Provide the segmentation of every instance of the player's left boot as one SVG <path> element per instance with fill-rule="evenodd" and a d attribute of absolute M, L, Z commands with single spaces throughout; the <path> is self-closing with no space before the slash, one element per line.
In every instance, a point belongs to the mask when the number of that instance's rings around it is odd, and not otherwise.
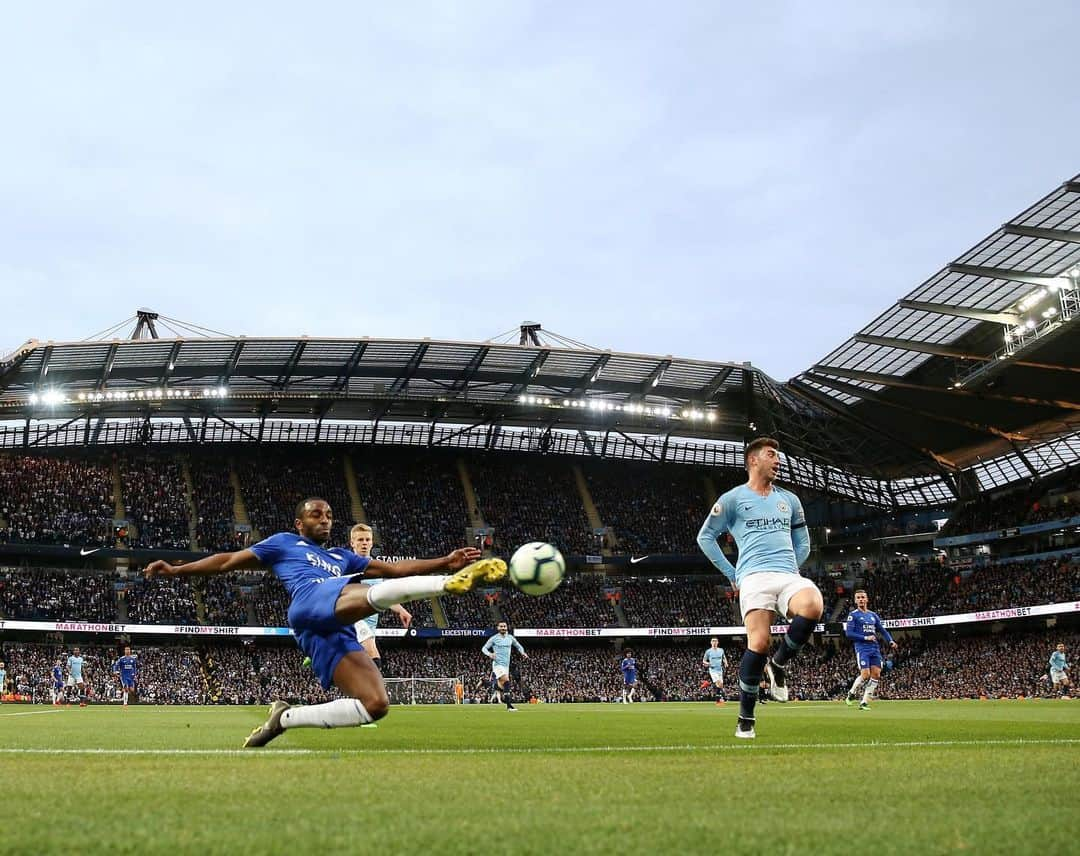
<path fill-rule="evenodd" d="M 871 709 L 869 704 L 866 701 L 860 702 L 858 710 L 862 711 L 867 711 Z"/>
<path fill-rule="evenodd" d="M 445 584 L 444 589 L 448 594 L 459 595 L 473 590 L 480 582 L 493 583 L 503 579 L 507 574 L 507 566 L 504 560 L 496 558 L 487 558 L 474 562 L 452 575 Z"/>
<path fill-rule="evenodd" d="M 768 692 L 772 699 L 778 702 L 787 702 L 789 698 L 789 692 L 786 683 L 786 670 L 775 664 L 771 658 L 767 660 L 765 668 L 769 679 L 770 686 Z"/>
<path fill-rule="evenodd" d="M 285 731 L 280 722 L 282 714 L 291 707 L 285 701 L 274 701 L 270 708 L 268 719 L 260 726 L 254 729 L 244 743 L 244 748 L 252 748 L 264 746 Z"/>
<path fill-rule="evenodd" d="M 845 704 L 849 707 L 853 706 L 855 700 L 851 695 L 845 696 Z"/>
<path fill-rule="evenodd" d="M 735 737 L 743 739 L 754 739 L 756 736 L 754 719 L 747 719 L 740 716 L 737 722 L 737 727 L 735 733 Z"/>

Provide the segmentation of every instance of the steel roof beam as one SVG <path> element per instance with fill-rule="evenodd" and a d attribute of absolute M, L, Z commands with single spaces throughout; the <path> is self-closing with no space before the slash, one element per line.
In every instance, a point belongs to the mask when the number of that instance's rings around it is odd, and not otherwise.
<path fill-rule="evenodd" d="M 1080 232 L 1068 230 L 1050 229 L 1006 224 L 1001 228 L 1005 234 L 1040 239 L 1070 243 L 1080 243 Z"/>
<path fill-rule="evenodd" d="M 162 371 L 159 381 L 160 385 L 166 385 L 174 369 L 176 360 L 178 356 L 184 340 L 177 339 L 171 347 L 167 361 Z"/>
<path fill-rule="evenodd" d="M 219 378 L 219 385 L 226 385 L 237 367 L 246 340 L 238 340 L 234 345 L 229 357 Z"/>
<path fill-rule="evenodd" d="M 368 342 L 362 341 L 357 343 L 354 349 L 342 371 L 337 377 L 332 387 L 333 391 L 341 391 L 347 388 L 349 380 L 356 371 L 367 347 Z"/>
<path fill-rule="evenodd" d="M 533 358 L 522 374 L 518 375 L 516 379 L 504 396 L 504 400 L 508 400 L 514 398 L 524 390 L 534 378 L 538 376 L 539 372 L 550 353 L 550 349 L 541 349 Z"/>
<path fill-rule="evenodd" d="M 1046 399 L 986 392 L 977 392 L 961 387 L 942 387 L 906 381 L 899 377 L 885 374 L 866 372 L 820 365 L 812 366 L 811 371 L 815 373 L 812 379 L 817 380 L 823 374 L 886 386 L 949 395 L 1007 401 L 1035 406 L 1076 410 L 1080 410 L 1080 403 L 1066 399 Z"/>
<path fill-rule="evenodd" d="M 490 346 L 485 345 L 480 347 L 466 365 L 461 376 L 457 379 L 453 381 L 449 391 L 451 397 L 456 397 L 467 391 L 469 383 L 473 380 L 479 371 L 482 364 L 490 351 Z"/>
<path fill-rule="evenodd" d="M 429 347 L 428 342 L 422 342 L 415 350 L 409 359 L 403 370 L 394 381 L 388 390 L 388 394 L 392 396 L 401 392 L 407 387 L 408 383 L 416 373 Z"/>
<path fill-rule="evenodd" d="M 307 340 L 299 340 L 291 352 L 282 371 L 278 376 L 274 384 L 274 388 L 281 389 L 286 388 L 302 356 L 307 345 Z"/>
<path fill-rule="evenodd" d="M 948 267 L 949 272 L 964 275 L 1018 282 L 1038 286 L 1047 286 L 1056 285 L 1062 282 L 1060 278 L 1052 275 L 1038 274 L 1010 269 L 989 267 L 956 263 L 952 263 Z"/>
<path fill-rule="evenodd" d="M 656 368 L 650 373 L 640 385 L 639 392 L 639 396 L 646 396 L 658 386 L 663 375 L 671 366 L 673 362 L 672 358 L 668 356 L 657 364 Z"/>
<path fill-rule="evenodd" d="M 948 304 L 908 300 L 904 299 L 897 302 L 897 306 L 901 308 L 926 312 L 936 314 L 968 318 L 974 320 L 1011 325 L 1017 325 L 1020 320 L 1019 314 L 1004 312 L 998 312 L 961 307 Z"/>
<path fill-rule="evenodd" d="M 570 396 L 580 395 L 586 391 L 589 384 L 596 383 L 603 368 L 610 361 L 612 354 L 609 352 L 600 355 L 592 364 L 586 374 L 580 377 L 572 388 L 569 393 Z"/>
<path fill-rule="evenodd" d="M 735 370 L 736 366 L 726 366 L 719 372 L 712 379 L 702 390 L 700 394 L 703 402 L 708 401 L 721 390 L 724 384 Z M 744 371 L 749 371 L 749 363 L 744 367 Z"/>
<path fill-rule="evenodd" d="M 853 338 L 856 342 L 909 351 L 959 359 L 968 359 L 981 361 L 990 360 L 992 356 L 979 355 L 935 343 L 861 334 L 856 334 Z"/>
<path fill-rule="evenodd" d="M 40 388 L 44 382 L 48 372 L 48 368 L 53 349 L 53 345 L 47 345 L 43 352 L 41 365 L 39 367 L 37 382 L 37 386 Z"/>

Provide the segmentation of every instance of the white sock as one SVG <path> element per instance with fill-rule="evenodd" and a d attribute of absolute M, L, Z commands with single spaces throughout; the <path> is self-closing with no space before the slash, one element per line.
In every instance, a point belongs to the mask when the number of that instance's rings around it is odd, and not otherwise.
<path fill-rule="evenodd" d="M 855 680 L 851 687 L 849 692 L 849 696 L 854 697 L 862 686 L 864 682 L 864 678 L 860 674 Z"/>
<path fill-rule="evenodd" d="M 388 579 L 378 585 L 368 589 L 368 601 L 372 607 L 380 611 L 384 611 L 395 605 L 433 597 L 444 594 L 445 583 L 451 577 L 444 575 L 431 575 L 429 576 L 416 576 Z"/>
<path fill-rule="evenodd" d="M 358 699 L 344 698 L 321 704 L 291 707 L 281 715 L 281 724 L 283 728 L 308 727 L 332 728 L 354 726 L 370 723 L 373 719 Z"/>
<path fill-rule="evenodd" d="M 868 703 L 873 697 L 879 681 L 871 677 L 867 682 L 865 690 L 862 699 L 862 703 Z"/>

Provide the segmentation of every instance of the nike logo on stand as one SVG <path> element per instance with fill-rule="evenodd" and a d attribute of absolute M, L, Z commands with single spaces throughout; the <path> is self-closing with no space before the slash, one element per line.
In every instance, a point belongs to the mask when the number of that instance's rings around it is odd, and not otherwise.
<path fill-rule="evenodd" d="M 629 560 L 631 564 L 636 564 L 641 562 L 649 558 L 649 555 L 639 557 L 635 557 L 631 556 Z"/>
<path fill-rule="evenodd" d="M 80 548 L 80 556 L 87 556 L 99 551 L 99 550 L 103 548 L 95 548 L 88 550 L 84 548 Z"/>

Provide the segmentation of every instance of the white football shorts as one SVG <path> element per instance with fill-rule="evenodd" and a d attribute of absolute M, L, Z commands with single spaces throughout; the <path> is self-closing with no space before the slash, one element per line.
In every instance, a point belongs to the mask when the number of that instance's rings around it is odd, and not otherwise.
<path fill-rule="evenodd" d="M 710 680 L 715 684 L 723 685 L 723 675 L 722 671 L 718 671 L 711 669 L 709 669 Z"/>
<path fill-rule="evenodd" d="M 492 664 L 492 670 L 496 679 L 501 679 L 509 676 L 509 671 L 508 667 L 496 664 Z"/>
<path fill-rule="evenodd" d="M 748 612 L 757 609 L 766 609 L 786 617 L 789 602 L 797 593 L 806 589 L 817 589 L 816 585 L 810 580 L 798 574 L 779 572 L 760 572 L 749 574 L 744 577 L 739 587 L 739 599 L 741 612 L 744 618 Z"/>
<path fill-rule="evenodd" d="M 1057 684 L 1067 679 L 1067 673 L 1063 670 L 1051 669 L 1049 673 L 1052 683 Z"/>

